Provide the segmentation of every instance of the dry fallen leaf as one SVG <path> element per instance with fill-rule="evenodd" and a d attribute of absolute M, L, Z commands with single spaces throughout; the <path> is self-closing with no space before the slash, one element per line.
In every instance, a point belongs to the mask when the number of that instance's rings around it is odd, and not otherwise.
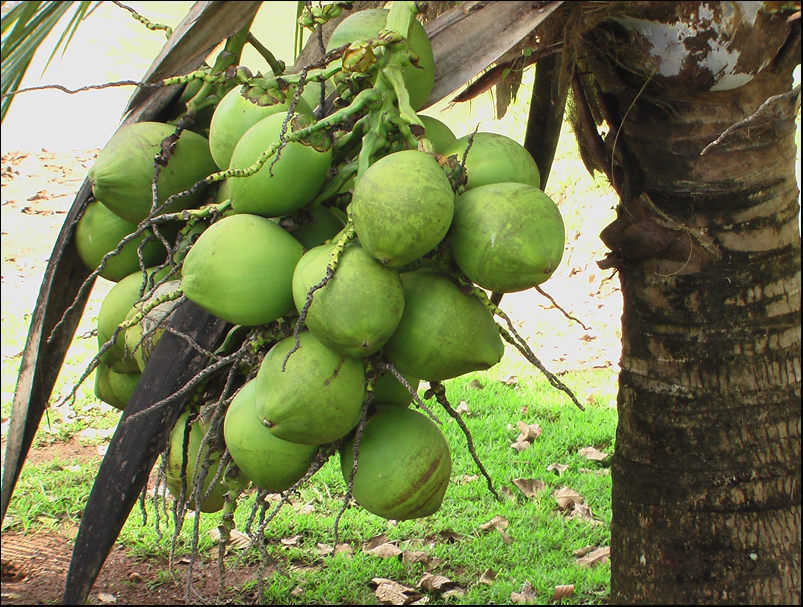
<path fill-rule="evenodd" d="M 546 469 L 548 471 L 554 471 L 559 475 L 557 476 L 562 476 L 563 472 L 564 472 L 570 467 L 567 465 L 558 463 L 554 463 L 549 465 Z"/>
<path fill-rule="evenodd" d="M 609 561 L 610 555 L 610 547 L 603 547 L 594 550 L 581 557 L 576 560 L 576 565 L 583 567 L 591 567 L 598 564 L 603 564 Z"/>
<path fill-rule="evenodd" d="M 423 551 L 414 551 L 406 550 L 401 553 L 402 555 L 402 561 L 405 565 L 409 565 L 420 562 L 420 563 L 427 564 L 429 561 L 429 554 Z"/>
<path fill-rule="evenodd" d="M 473 482 L 479 479 L 479 475 L 464 475 L 455 479 L 454 478 L 454 482 L 461 484 L 465 484 Z"/>
<path fill-rule="evenodd" d="M 484 571 L 479 580 L 479 582 L 487 585 L 491 585 L 495 582 L 496 578 L 496 574 L 493 570 L 489 568 Z"/>
<path fill-rule="evenodd" d="M 572 511 L 568 514 L 567 519 L 577 519 L 589 522 L 596 525 L 602 524 L 602 522 L 595 520 L 591 509 L 588 505 L 580 503 L 575 503 Z"/>
<path fill-rule="evenodd" d="M 578 557 L 582 557 L 586 555 L 597 548 L 598 546 L 588 545 L 584 547 L 579 549 L 578 549 L 573 552 L 574 556 Z"/>
<path fill-rule="evenodd" d="M 478 380 L 477 379 L 473 379 L 468 386 L 474 389 L 482 389 L 484 388 L 484 384 L 483 384 Z"/>
<path fill-rule="evenodd" d="M 585 457 L 586 459 L 594 461 L 601 461 L 607 458 L 610 454 L 602 452 L 593 447 L 585 447 L 578 450 L 578 454 Z"/>
<path fill-rule="evenodd" d="M 506 485 L 502 485 L 500 489 L 500 494 L 501 494 L 511 501 L 515 501 L 516 497 L 512 489 Z"/>
<path fill-rule="evenodd" d="M 454 587 L 455 582 L 443 576 L 431 574 L 427 572 L 422 577 L 416 585 L 417 588 L 422 588 L 427 591 L 444 592 Z"/>
<path fill-rule="evenodd" d="M 117 600 L 116 596 L 110 593 L 104 592 L 100 592 L 96 595 L 101 604 L 116 604 Z"/>
<path fill-rule="evenodd" d="M 438 536 L 443 540 L 447 542 L 452 543 L 458 542 L 462 540 L 464 536 L 450 529 L 447 529 L 439 532 Z"/>
<path fill-rule="evenodd" d="M 512 481 L 515 486 L 529 499 L 535 498 L 538 494 L 546 489 L 546 484 L 542 481 L 538 479 L 527 479 L 519 478 Z"/>
<path fill-rule="evenodd" d="M 517 442 L 526 441 L 530 443 L 534 442 L 541 434 L 542 430 L 538 424 L 528 424 L 520 419 L 517 423 L 517 427 L 520 432 Z"/>
<path fill-rule="evenodd" d="M 365 551 L 368 554 L 382 558 L 391 558 L 402 554 L 402 550 L 398 548 L 395 544 L 390 543 L 386 543 Z"/>
<path fill-rule="evenodd" d="M 298 585 L 289 593 L 295 598 L 299 598 L 304 592 L 302 586 Z"/>
<path fill-rule="evenodd" d="M 458 414 L 463 415 L 470 415 L 471 413 L 466 402 L 467 401 L 461 400 L 455 410 Z"/>
<path fill-rule="evenodd" d="M 389 541 L 387 536 L 383 534 L 375 536 L 364 542 L 362 547 L 364 551 L 368 551 L 378 546 L 386 543 Z"/>
<path fill-rule="evenodd" d="M 295 546 L 299 545 L 303 537 L 301 534 L 299 534 L 288 538 L 284 538 L 280 539 L 281 543 L 286 546 Z"/>
<path fill-rule="evenodd" d="M 503 529 L 507 527 L 509 523 L 505 517 L 500 515 L 496 515 L 491 520 L 486 523 L 480 525 L 480 530 L 487 531 L 492 529 L 499 528 Z"/>
<path fill-rule="evenodd" d="M 229 533 L 229 540 L 226 548 L 240 550 L 249 548 L 251 545 L 251 538 L 246 534 L 236 529 L 231 529 Z M 220 540 L 220 532 L 218 528 L 214 528 L 209 530 L 208 534 L 214 543 L 218 543 Z"/>
<path fill-rule="evenodd" d="M 526 441 L 517 441 L 511 444 L 511 448 L 512 448 L 516 449 L 519 453 L 524 450 L 528 449 L 530 447 L 531 443 Z"/>
<path fill-rule="evenodd" d="M 383 604 L 398 605 L 407 605 L 426 597 L 422 597 L 414 588 L 400 584 L 392 580 L 385 578 L 373 578 L 372 582 L 376 584 L 375 595 Z"/>
<path fill-rule="evenodd" d="M 575 491 L 567 487 L 562 488 L 557 490 L 552 494 L 558 505 L 562 509 L 572 509 L 575 503 L 581 503 L 584 501 L 581 495 Z"/>
<path fill-rule="evenodd" d="M 524 584 L 521 592 L 511 592 L 511 600 L 515 603 L 528 603 L 536 600 L 537 593 L 528 579 Z"/>
<path fill-rule="evenodd" d="M 333 554 L 334 555 L 342 554 L 351 555 L 353 554 L 353 548 L 347 543 L 339 543 L 335 548 Z"/>
<path fill-rule="evenodd" d="M 559 601 L 572 595 L 574 591 L 575 586 L 571 584 L 569 585 L 560 585 L 556 586 L 553 594 L 552 601 Z"/>
<path fill-rule="evenodd" d="M 511 375 L 499 381 L 504 384 L 510 386 L 516 386 L 518 383 L 518 379 L 516 375 Z"/>

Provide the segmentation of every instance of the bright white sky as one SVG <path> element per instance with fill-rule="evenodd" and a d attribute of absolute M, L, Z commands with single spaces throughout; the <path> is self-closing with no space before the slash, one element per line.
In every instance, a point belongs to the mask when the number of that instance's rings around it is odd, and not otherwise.
<path fill-rule="evenodd" d="M 22 86 L 27 87 L 48 84 L 60 84 L 70 89 L 119 80 L 140 80 L 166 41 L 164 32 L 152 32 L 133 19 L 130 13 L 109 2 L 103 2 L 80 26 L 64 55 L 59 52 L 43 74 L 43 69 L 63 27 L 45 41 L 31 65 Z M 72 95 L 53 90 L 28 92 L 18 95 L 2 125 L 2 154 L 12 151 L 37 151 L 44 148 L 50 151 L 63 151 L 99 148 L 105 144 L 118 126 L 121 114 L 133 90 L 133 86 L 79 93 Z M 292 63 L 296 1 L 266 3 L 257 18 L 254 28 L 258 38 L 279 58 Z M 125 2 L 152 21 L 176 26 L 194 2 L 147 2 Z M 265 62 L 249 49 L 242 62 L 257 69 L 264 69 Z"/>

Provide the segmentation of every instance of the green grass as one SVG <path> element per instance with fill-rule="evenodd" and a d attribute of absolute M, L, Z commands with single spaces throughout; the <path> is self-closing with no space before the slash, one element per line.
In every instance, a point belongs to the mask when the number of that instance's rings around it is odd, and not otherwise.
<path fill-rule="evenodd" d="M 612 453 L 617 413 L 610 403 L 615 393 L 615 378 L 609 370 L 569 373 L 561 377 L 587 407 L 583 413 L 561 392 L 552 388 L 538 371 L 513 361 L 519 383 L 508 386 L 498 368 L 446 381 L 447 395 L 453 407 L 464 401 L 470 412 L 462 416 L 473 438 L 478 457 L 487 470 L 497 491 L 507 485 L 513 496 L 495 500 L 469 452 L 465 436 L 456 423 L 433 400 L 425 402 L 439 418 L 453 456 L 452 479 L 439 512 L 427 518 L 396 523 L 374 516 L 352 503 L 339 521 L 339 541 L 350 544 L 353 555 L 321 556 L 317 544 L 334 544 L 334 522 L 343 505 L 345 486 L 337 456 L 331 459 L 267 526 L 268 552 L 281 568 L 267 580 L 265 601 L 277 604 L 376 604 L 371 579 L 382 576 L 414 588 L 426 570 L 448 578 L 465 593 L 447 598 L 436 592 L 429 593 L 432 604 L 510 604 L 512 592 L 520 592 L 527 580 L 535 587 L 538 603 L 549 603 L 556 585 L 575 584 L 575 591 L 564 603 L 601 603 L 608 592 L 609 567 L 605 564 L 586 569 L 576 565 L 573 551 L 588 546 L 607 546 L 609 541 L 610 505 L 609 458 L 600 463 L 586 460 L 576 452 L 588 445 Z M 69 529 L 75 533 L 100 457 L 85 461 L 33 464 L 25 467 L 7 517 L 16 530 L 31 533 L 45 529 Z M 160 519 L 161 540 L 157 535 L 152 500 L 147 500 L 145 525 L 139 507 L 135 507 L 118 540 L 137 559 L 167 558 L 172 538 L 172 520 Z M 382 534 L 399 547 L 418 541 L 431 562 L 406 564 L 398 557 L 382 558 L 362 551 L 363 542 Z M 566 486 L 580 493 L 592 510 L 595 522 L 569 519 L 558 507 L 551 493 Z M 218 525 L 218 514 L 201 515 L 199 545 L 201 559 L 215 561 L 218 551 L 208 532 Z M 521 453 L 509 446 L 518 437 L 517 421 L 540 425 L 542 435 Z M 546 489 L 529 499 L 512 482 L 518 478 L 542 480 Z M 235 516 L 237 528 L 244 529 L 256 494 L 252 490 L 242 499 Z M 178 555 L 189 553 L 194 517 L 187 518 L 178 543 Z M 496 516 L 506 517 L 508 542 L 496 530 L 484 531 L 480 527 Z M 478 581 L 487 568 L 493 570 L 497 578 L 491 586 Z M 552 462 L 569 466 L 561 475 L 546 469 Z M 280 540 L 300 535 L 298 546 L 284 546 Z M 444 531 L 460 535 L 458 542 L 443 536 Z M 259 557 L 255 548 L 247 557 L 251 563 Z"/>

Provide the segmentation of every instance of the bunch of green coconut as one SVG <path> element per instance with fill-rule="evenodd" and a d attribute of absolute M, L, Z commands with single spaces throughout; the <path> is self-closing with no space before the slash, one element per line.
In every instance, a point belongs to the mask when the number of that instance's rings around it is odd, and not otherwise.
<path fill-rule="evenodd" d="M 241 488 L 250 483 L 268 492 L 284 492 L 302 479 L 322 447 L 339 449 L 343 475 L 359 505 L 380 517 L 401 520 L 427 516 L 439 510 L 451 476 L 451 450 L 437 423 L 414 407 L 420 382 L 439 382 L 495 366 L 504 355 L 504 341 L 484 292 L 507 293 L 529 289 L 549 279 L 562 257 L 565 231 L 558 207 L 540 189 L 539 171 L 529 153 L 513 139 L 485 131 L 457 138 L 440 120 L 419 115 L 418 138 L 427 145 L 412 146 L 408 136 L 389 137 L 364 165 L 347 149 L 355 131 L 313 115 L 321 87 L 314 82 L 301 97 L 279 78 L 260 78 L 236 87 L 220 100 L 209 124 L 208 138 L 191 131 L 182 132 L 157 180 L 158 197 L 154 203 L 154 158 L 175 131 L 174 125 L 148 122 L 122 128 L 101 152 L 89 174 L 95 198 L 78 224 L 74 237 L 80 255 L 93 270 L 106 260 L 100 275 L 117 283 L 103 302 L 98 319 L 99 359 L 95 393 L 103 400 L 123 409 L 180 295 L 219 318 L 253 332 L 281 324 L 295 326 L 295 334 L 275 337 L 259 353 L 259 362 L 245 372 L 225 415 L 222 439 L 204 446 L 210 464 L 203 487 L 214 477 L 222 479 L 200 507 L 207 512 L 221 509 L 233 475 L 216 470 L 226 448 L 241 474 L 235 484 Z M 177 498 L 192 484 L 200 445 L 210 420 L 187 410 L 171 433 L 166 485 Z M 416 20 L 410 32 L 411 61 L 402 66 L 411 109 L 421 108 L 433 88 L 434 66 L 429 39 Z M 370 10 L 350 15 L 335 31 L 328 48 L 364 49 L 385 25 L 387 10 Z M 375 78 L 347 79 L 343 68 L 324 84 L 345 98 L 345 82 L 352 100 L 378 84 Z M 225 170 L 228 176 L 217 189 L 192 188 L 199 182 Z M 256 172 L 252 170 L 271 148 L 274 152 Z M 394 111 L 401 104 L 381 101 Z M 214 205 L 222 213 L 202 212 Z"/>

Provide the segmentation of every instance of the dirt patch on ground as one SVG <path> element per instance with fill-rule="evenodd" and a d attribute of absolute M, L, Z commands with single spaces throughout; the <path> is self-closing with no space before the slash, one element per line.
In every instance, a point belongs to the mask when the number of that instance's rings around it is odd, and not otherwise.
<path fill-rule="evenodd" d="M 5 531 L 2 536 L 2 605 L 60 604 L 63 593 L 72 552 L 72 543 L 60 535 L 44 532 L 29 536 Z M 89 604 L 176 605 L 198 602 L 198 596 L 193 594 L 193 600 L 187 602 L 184 582 L 189 568 L 187 560 L 180 560 L 175 567 L 178 582 L 167 578 L 168 563 L 161 560 L 142 561 L 132 557 L 124 548 L 116 547 L 109 555 L 90 593 Z M 221 603 L 253 602 L 256 596 L 240 590 L 245 583 L 255 580 L 257 569 L 254 565 L 227 569 L 225 581 L 226 590 L 221 597 Z M 193 567 L 193 590 L 208 602 L 217 603 L 219 579 L 216 563 L 202 563 Z"/>

